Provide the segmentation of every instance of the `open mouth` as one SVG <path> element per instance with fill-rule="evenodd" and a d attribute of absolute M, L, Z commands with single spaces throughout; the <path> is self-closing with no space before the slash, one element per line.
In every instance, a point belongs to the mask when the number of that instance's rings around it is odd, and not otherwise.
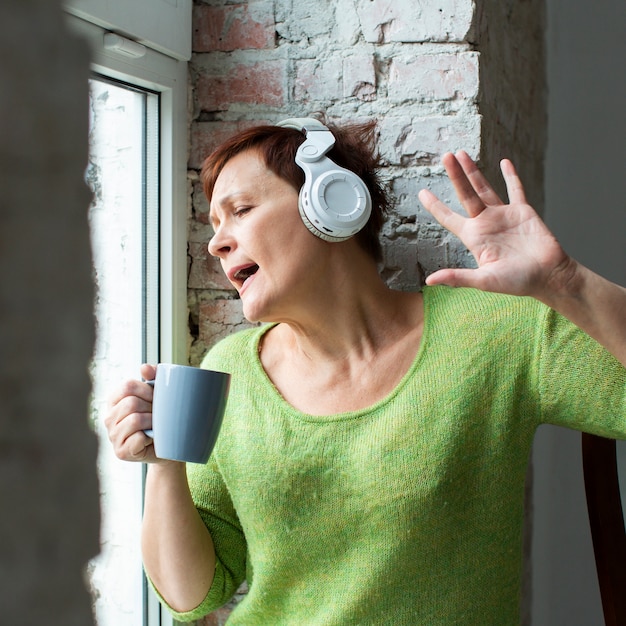
<path fill-rule="evenodd" d="M 252 265 L 238 269 L 233 276 L 234 280 L 241 286 L 252 276 L 258 271 L 259 267 L 257 264 L 252 264 Z"/>

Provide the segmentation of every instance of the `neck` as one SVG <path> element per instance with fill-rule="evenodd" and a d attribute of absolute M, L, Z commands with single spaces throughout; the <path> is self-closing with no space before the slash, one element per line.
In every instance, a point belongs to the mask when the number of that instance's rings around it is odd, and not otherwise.
<path fill-rule="evenodd" d="M 345 262 L 332 264 L 333 271 L 324 273 L 313 285 L 305 301 L 300 302 L 284 317 L 275 321 L 281 322 L 273 332 L 281 350 L 288 350 L 302 358 L 318 361 L 339 361 L 352 358 L 368 358 L 417 326 L 421 323 L 422 310 L 418 305 L 420 294 L 395 291 L 388 288 L 379 275 L 374 261 L 364 255 L 351 255 Z"/>

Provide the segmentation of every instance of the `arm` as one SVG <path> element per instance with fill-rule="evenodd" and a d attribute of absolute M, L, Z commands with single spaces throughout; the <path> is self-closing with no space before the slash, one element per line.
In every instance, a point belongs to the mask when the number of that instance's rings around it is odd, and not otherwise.
<path fill-rule="evenodd" d="M 554 289 L 539 299 L 574 323 L 602 345 L 626 367 L 626 289 L 607 280 L 570 258 L 570 268 L 563 273 L 562 282 L 556 284 Z"/>
<path fill-rule="evenodd" d="M 433 194 L 427 190 L 422 190 L 419 197 L 427 210 L 446 228 L 460 238 L 474 256 L 478 265 L 478 269 L 443 269 L 428 276 L 427 283 L 472 287 L 484 290 L 536 298 L 567 318 L 596 340 L 626 366 L 626 290 L 592 272 L 567 255 L 531 206 L 527 202 L 522 184 L 512 163 L 507 160 L 502 160 L 501 167 L 507 187 L 510 203 L 504 204 L 467 154 L 459 151 L 456 155 L 446 154 L 443 158 L 443 164 L 468 217 L 464 217 L 453 212 Z"/>
<path fill-rule="evenodd" d="M 150 466 L 147 474 L 142 535 L 142 551 L 145 569 L 153 584 L 170 607 L 179 613 L 190 611 L 201 604 L 212 584 L 215 570 L 215 554 L 212 539 L 192 500 L 187 481 L 185 464 L 177 462 L 169 464 L 156 464 Z"/>
<path fill-rule="evenodd" d="M 146 482 L 145 501 L 142 535 L 142 550 L 146 572 L 165 601 L 175 610 L 182 612 L 192 610 L 201 603 L 211 586 L 215 569 L 215 553 L 211 537 L 192 500 L 188 486 L 185 464 L 173 461 L 165 461 L 155 457 L 152 440 L 144 434 L 143 430 L 151 427 L 152 386 L 138 381 L 127 381 L 111 399 L 110 408 L 105 423 L 116 454 L 121 459 L 129 461 L 142 461 L 150 464 Z M 150 366 L 143 366 L 142 375 L 147 379 L 154 378 L 155 370 Z"/>

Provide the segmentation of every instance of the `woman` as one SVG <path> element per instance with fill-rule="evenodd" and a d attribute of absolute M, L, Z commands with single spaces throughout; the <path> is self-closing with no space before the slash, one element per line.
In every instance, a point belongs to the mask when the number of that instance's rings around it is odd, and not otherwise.
<path fill-rule="evenodd" d="M 420 192 L 420 201 L 444 226 L 460 237 L 477 259 L 478 269 L 445 269 L 431 275 L 421 293 L 393 292 L 376 272 L 381 249 L 377 239 L 388 201 L 376 173 L 372 125 L 331 129 L 337 142 L 327 156 L 363 178 L 371 197 L 371 216 L 359 234 L 339 242 L 315 236 L 297 211 L 304 175 L 294 159 L 306 136 L 292 128 L 264 126 L 244 132 L 217 149 L 206 161 L 202 172 L 215 234 L 208 245 L 239 294 L 247 320 L 269 324 L 232 335 L 210 350 L 202 366 L 232 372 L 231 394 L 218 444 L 206 467 L 159 460 L 143 430 L 151 426 L 151 386 L 130 380 L 114 396 L 107 426 L 118 457 L 148 463 L 142 546 L 146 571 L 157 591 L 179 620 L 195 620 L 226 602 L 245 578 L 250 591 L 232 614 L 229 623 L 251 625 L 385 624 L 518 624 L 524 481 L 534 430 L 543 422 L 626 439 L 626 290 L 599 277 L 567 256 L 525 199 L 523 188 L 511 162 L 501 162 L 510 202 L 502 202 L 465 152 L 444 155 L 443 164 L 469 217 L 454 214 L 429 191 Z M 141 376 L 151 379 L 155 368 L 145 365 Z"/>

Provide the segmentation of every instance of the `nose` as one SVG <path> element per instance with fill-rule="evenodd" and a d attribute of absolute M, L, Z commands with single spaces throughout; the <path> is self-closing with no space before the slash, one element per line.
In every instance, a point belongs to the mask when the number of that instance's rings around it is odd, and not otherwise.
<path fill-rule="evenodd" d="M 234 246 L 234 242 L 232 238 L 228 233 L 228 231 L 222 225 L 214 229 L 214 234 L 209 241 L 208 246 L 208 250 L 210 255 L 215 257 L 222 258 L 232 250 Z"/>

